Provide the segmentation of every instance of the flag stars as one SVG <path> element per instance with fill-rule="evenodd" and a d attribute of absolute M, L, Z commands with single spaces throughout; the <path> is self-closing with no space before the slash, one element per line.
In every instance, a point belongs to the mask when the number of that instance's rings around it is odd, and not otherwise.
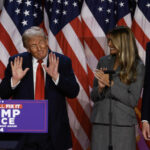
<path fill-rule="evenodd" d="M 34 5 L 36 9 L 37 7 L 38 9 L 38 4 L 37 3 Z"/>
<path fill-rule="evenodd" d="M 64 4 L 66 7 L 68 5 L 68 1 L 65 1 Z"/>
<path fill-rule="evenodd" d="M 145 5 L 149 8 L 150 7 L 150 3 L 148 3 Z"/>
<path fill-rule="evenodd" d="M 26 26 L 27 25 L 27 21 L 25 20 L 24 19 L 21 23 L 24 25 L 22 26 Z"/>
<path fill-rule="evenodd" d="M 109 24 L 109 19 L 107 17 L 105 21 L 107 25 L 108 22 Z"/>
<path fill-rule="evenodd" d="M 52 12 L 52 8 L 51 9 L 50 7 L 49 12 Z"/>
<path fill-rule="evenodd" d="M 58 3 L 61 4 L 61 0 L 57 0 Z"/>
<path fill-rule="evenodd" d="M 20 4 L 22 3 L 22 0 L 17 0 L 17 3 Z"/>
<path fill-rule="evenodd" d="M 107 13 L 110 14 L 111 13 L 111 9 L 107 9 Z"/>
<path fill-rule="evenodd" d="M 40 10 L 42 11 L 42 6 L 40 6 Z"/>
<path fill-rule="evenodd" d="M 37 17 L 37 13 L 34 13 L 33 15 L 36 19 Z"/>
<path fill-rule="evenodd" d="M 58 19 L 55 18 L 53 22 L 56 24 L 58 24 Z"/>
<path fill-rule="evenodd" d="M 66 16 L 67 12 L 65 10 L 62 12 L 64 16 L 65 14 Z"/>
<path fill-rule="evenodd" d="M 99 12 L 102 12 L 103 10 L 102 6 L 101 8 L 100 6 L 98 9 Z"/>
<path fill-rule="evenodd" d="M 112 0 L 108 0 L 109 4 L 110 3 L 114 2 Z"/>
<path fill-rule="evenodd" d="M 15 11 L 17 15 L 20 13 L 20 9 L 17 8 Z"/>
<path fill-rule="evenodd" d="M 28 0 L 25 2 L 27 6 L 31 6 L 31 1 Z"/>
<path fill-rule="evenodd" d="M 60 10 L 58 8 L 56 11 L 56 14 L 60 14 Z"/>
<path fill-rule="evenodd" d="M 29 16 L 29 11 L 25 10 L 24 13 L 25 16 Z"/>
<path fill-rule="evenodd" d="M 75 1 L 73 4 L 74 7 L 77 7 L 77 3 Z"/>
<path fill-rule="evenodd" d="M 122 2 L 119 3 L 120 7 L 124 7 L 124 3 Z"/>

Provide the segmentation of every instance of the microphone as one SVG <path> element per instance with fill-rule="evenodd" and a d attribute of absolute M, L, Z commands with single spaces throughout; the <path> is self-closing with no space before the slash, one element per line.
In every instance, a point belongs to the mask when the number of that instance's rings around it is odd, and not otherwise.
<path fill-rule="evenodd" d="M 104 74 L 115 74 L 115 71 L 113 70 L 104 70 Z"/>

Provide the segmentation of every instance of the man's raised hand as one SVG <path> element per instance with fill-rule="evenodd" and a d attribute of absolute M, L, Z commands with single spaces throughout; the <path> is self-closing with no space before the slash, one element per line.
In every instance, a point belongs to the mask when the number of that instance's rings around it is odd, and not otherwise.
<path fill-rule="evenodd" d="M 24 71 L 22 68 L 23 58 L 18 56 L 18 57 L 15 58 L 13 63 L 13 61 L 11 61 L 12 76 L 12 79 L 13 85 L 16 85 L 26 74 L 29 69 L 30 68 L 26 68 Z"/>
<path fill-rule="evenodd" d="M 57 79 L 59 74 L 58 71 L 59 59 L 60 58 L 56 57 L 56 55 L 51 52 L 49 55 L 49 66 L 48 67 L 45 65 L 43 65 L 43 66 L 46 71 L 53 79 L 55 82 Z"/>

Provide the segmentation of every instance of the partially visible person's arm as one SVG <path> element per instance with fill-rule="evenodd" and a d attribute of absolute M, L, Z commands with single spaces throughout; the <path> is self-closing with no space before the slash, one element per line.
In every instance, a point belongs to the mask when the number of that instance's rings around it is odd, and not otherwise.
<path fill-rule="evenodd" d="M 150 140 L 150 125 L 148 121 L 144 120 L 142 123 L 142 132 L 145 140 Z"/>
<path fill-rule="evenodd" d="M 142 124 L 142 131 L 143 135 L 146 140 L 150 140 L 150 123 L 149 125 L 150 117 L 150 77 L 149 79 L 150 75 L 150 41 L 148 44 L 147 42 L 146 51 L 146 56 L 145 69 L 146 67 L 145 72 L 144 87 L 143 93 L 142 104 L 141 116 Z"/>

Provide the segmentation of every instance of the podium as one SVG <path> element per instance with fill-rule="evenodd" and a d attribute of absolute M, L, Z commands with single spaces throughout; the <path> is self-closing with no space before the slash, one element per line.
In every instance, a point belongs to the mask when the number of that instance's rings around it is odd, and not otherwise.
<path fill-rule="evenodd" d="M 15 147 L 20 139 L 23 133 L 48 133 L 48 100 L 0 100 L 0 150 L 3 149 L 10 149 Z"/>

